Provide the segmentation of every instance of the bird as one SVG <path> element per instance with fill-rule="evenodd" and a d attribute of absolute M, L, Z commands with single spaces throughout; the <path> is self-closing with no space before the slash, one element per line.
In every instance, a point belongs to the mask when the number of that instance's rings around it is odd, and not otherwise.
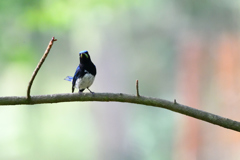
<path fill-rule="evenodd" d="M 89 88 L 93 83 L 97 72 L 96 67 L 93 62 L 92 62 L 89 54 L 87 50 L 85 50 L 80 52 L 79 53 L 79 57 L 80 63 L 77 68 L 73 77 L 72 76 L 68 76 L 63 80 L 71 81 L 72 83 L 72 93 L 74 92 L 75 88 L 78 89 L 79 89 L 79 93 L 83 92 L 86 88 L 87 89 L 93 94 L 95 92 L 92 92 Z"/>

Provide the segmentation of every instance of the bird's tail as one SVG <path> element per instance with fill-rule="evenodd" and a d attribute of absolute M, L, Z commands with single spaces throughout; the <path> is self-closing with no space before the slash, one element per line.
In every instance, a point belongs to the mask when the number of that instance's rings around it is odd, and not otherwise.
<path fill-rule="evenodd" d="M 72 76 L 68 76 L 63 80 L 66 80 L 72 82 L 73 78 Z"/>

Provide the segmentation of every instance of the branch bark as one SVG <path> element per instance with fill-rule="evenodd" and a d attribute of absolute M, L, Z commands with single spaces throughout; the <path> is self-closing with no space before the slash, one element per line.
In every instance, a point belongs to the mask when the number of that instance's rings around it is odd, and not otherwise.
<path fill-rule="evenodd" d="M 240 122 L 236 121 L 226 118 L 207 112 L 203 111 L 180 104 L 175 102 L 171 102 L 166 100 L 161 99 L 142 96 L 138 96 L 126 94 L 118 93 L 93 93 L 95 94 L 87 93 L 76 93 L 72 94 L 63 94 L 43 95 L 31 96 L 30 100 L 26 97 L 0 97 L 0 105 L 23 105 L 23 104 L 27 105 L 47 103 L 71 102 L 81 101 L 85 101 L 114 102 L 122 102 L 139 104 L 163 108 L 176 112 L 195 118 L 201 120 L 226 128 L 240 132 Z"/>

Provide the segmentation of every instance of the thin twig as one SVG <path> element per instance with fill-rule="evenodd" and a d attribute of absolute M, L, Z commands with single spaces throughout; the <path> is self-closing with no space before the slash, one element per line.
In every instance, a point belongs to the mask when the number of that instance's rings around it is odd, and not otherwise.
<path fill-rule="evenodd" d="M 174 100 L 174 104 L 177 104 L 177 102 L 175 98 Z"/>
<path fill-rule="evenodd" d="M 38 72 L 46 58 L 52 46 L 54 41 L 57 41 L 57 38 L 56 40 L 53 36 L 51 40 L 52 41 L 50 41 L 48 46 L 44 54 L 40 60 L 38 64 L 33 73 L 28 85 L 27 92 L 27 99 L 30 99 L 30 92 L 32 84 Z"/>
<path fill-rule="evenodd" d="M 176 103 L 161 99 L 142 96 L 138 97 L 134 95 L 125 94 L 121 93 L 93 93 L 95 94 L 87 93 L 81 93 L 83 94 L 75 93 L 67 94 L 62 94 L 44 95 L 32 96 L 30 100 L 25 97 L 0 97 L 0 105 L 15 105 L 26 104 L 30 105 L 35 104 L 52 103 L 67 102 L 85 101 L 114 102 L 122 102 L 138 104 L 157 107 L 162 108 L 169 110 L 189 116 L 213 124 L 226 128 L 240 132 L 240 122 L 236 121 L 226 118 L 204 111 L 200 110 L 187 106 Z"/>
<path fill-rule="evenodd" d="M 140 97 L 139 93 L 139 89 L 138 80 L 136 80 L 136 89 L 137 97 Z"/>

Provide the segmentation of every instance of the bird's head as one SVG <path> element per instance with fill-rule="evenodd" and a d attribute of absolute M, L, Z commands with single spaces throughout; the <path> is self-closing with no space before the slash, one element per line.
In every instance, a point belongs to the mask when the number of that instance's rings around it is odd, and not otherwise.
<path fill-rule="evenodd" d="M 79 52 L 80 63 L 84 64 L 85 63 L 91 62 L 90 56 L 88 52 L 89 51 L 84 50 L 84 51 Z"/>

